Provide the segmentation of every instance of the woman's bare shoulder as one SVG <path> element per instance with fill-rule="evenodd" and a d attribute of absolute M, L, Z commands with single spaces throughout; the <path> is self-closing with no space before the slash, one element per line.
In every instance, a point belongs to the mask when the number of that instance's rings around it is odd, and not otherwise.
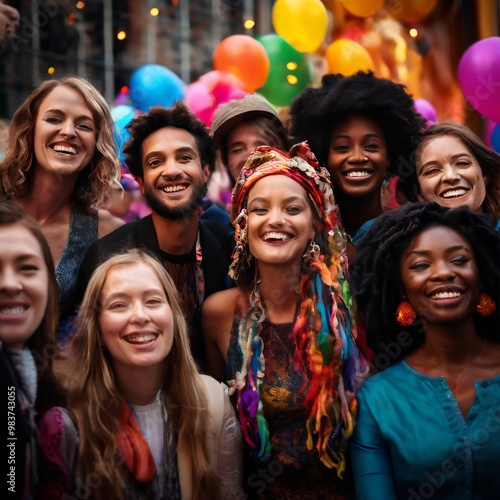
<path fill-rule="evenodd" d="M 242 292 L 239 288 L 235 287 L 229 289 L 223 290 L 210 295 L 203 303 L 202 308 L 202 315 L 216 315 L 233 316 L 235 306 L 242 298 Z"/>

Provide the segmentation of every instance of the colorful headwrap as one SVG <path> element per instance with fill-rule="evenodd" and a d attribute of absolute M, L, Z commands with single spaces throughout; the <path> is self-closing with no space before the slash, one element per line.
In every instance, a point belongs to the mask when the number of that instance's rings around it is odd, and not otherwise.
<path fill-rule="evenodd" d="M 259 179 L 271 175 L 285 175 L 300 184 L 308 194 L 322 228 L 322 235 L 317 235 L 322 245 L 312 244 L 313 250 L 305 256 L 300 285 L 298 312 L 294 322 L 294 332 L 297 347 L 294 362 L 298 367 L 307 364 L 308 388 L 305 405 L 307 414 L 306 429 L 308 450 L 316 449 L 318 456 L 327 467 L 334 468 L 341 477 L 345 467 L 344 452 L 353 429 L 357 404 L 354 396 L 362 380 L 366 377 L 368 371 L 367 362 L 356 347 L 357 330 L 352 313 L 351 290 L 347 280 L 346 235 L 340 223 L 328 172 L 320 166 L 306 142 L 295 145 L 288 153 L 266 146 L 258 147 L 247 160 L 232 193 L 231 218 L 235 227 L 236 246 L 229 274 L 237 281 L 248 267 L 251 257 L 248 252 L 246 205 L 249 191 Z M 265 363 L 261 330 L 266 311 L 261 299 L 257 281 L 253 290 L 249 292 L 248 308 L 243 314 L 238 333 L 243 356 L 242 366 L 231 383 L 233 391 L 237 390 L 237 411 L 245 440 L 252 450 L 254 457 L 264 460 L 269 458 L 271 451 L 271 441 L 259 391 L 265 376 Z"/>
<path fill-rule="evenodd" d="M 288 154 L 278 149 L 267 146 L 259 146 L 247 159 L 232 193 L 230 216 L 232 222 L 236 229 L 236 246 L 231 267 L 229 273 L 231 277 L 237 280 L 240 271 L 248 259 L 246 255 L 246 221 L 247 217 L 246 206 L 249 191 L 259 180 L 270 175 L 285 175 L 298 183 L 304 188 L 312 203 L 315 212 L 322 226 L 322 230 L 327 233 L 336 233 L 336 245 L 340 244 L 344 254 L 346 238 L 342 228 L 334 198 L 329 174 L 326 168 L 322 168 L 306 142 L 302 142 L 293 146 Z"/>

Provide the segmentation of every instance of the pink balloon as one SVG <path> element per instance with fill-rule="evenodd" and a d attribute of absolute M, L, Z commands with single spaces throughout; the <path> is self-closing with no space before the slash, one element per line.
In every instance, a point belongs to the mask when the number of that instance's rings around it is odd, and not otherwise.
<path fill-rule="evenodd" d="M 201 76 L 196 82 L 187 86 L 186 90 L 185 99 L 186 104 L 193 113 L 208 126 L 210 126 L 213 114 L 219 105 L 230 100 L 243 97 L 247 93 L 241 89 L 241 81 L 235 76 L 227 72 L 215 71 L 211 71 Z"/>
<path fill-rule="evenodd" d="M 185 95 L 185 99 L 186 105 L 190 108 L 192 112 L 196 114 L 198 111 L 212 106 L 214 102 L 214 99 L 210 91 L 203 82 L 197 81 L 187 86 Z"/>
<path fill-rule="evenodd" d="M 423 117 L 427 119 L 425 126 L 426 128 L 437 121 L 437 113 L 433 105 L 428 101 L 421 98 L 415 99 L 415 107 L 418 113 L 420 113 Z"/>
<path fill-rule="evenodd" d="M 458 70 L 458 79 L 464 95 L 468 102 L 482 115 L 495 121 L 500 123 L 500 37 L 491 37 L 480 40 L 469 47 L 464 53 L 459 61 Z"/>
<path fill-rule="evenodd" d="M 213 93 L 215 99 L 218 104 L 226 102 L 230 100 L 243 97 L 247 93 L 240 88 L 222 83 L 220 83 L 214 88 Z"/>
<path fill-rule="evenodd" d="M 241 80 L 236 76 L 231 73 L 220 71 L 214 70 L 210 71 L 199 77 L 199 80 L 203 82 L 211 92 L 218 85 L 222 83 L 230 86 L 242 88 L 243 84 Z"/>

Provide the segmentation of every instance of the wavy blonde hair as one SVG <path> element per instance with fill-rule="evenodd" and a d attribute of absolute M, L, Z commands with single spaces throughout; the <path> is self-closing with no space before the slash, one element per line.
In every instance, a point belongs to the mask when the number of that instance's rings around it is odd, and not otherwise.
<path fill-rule="evenodd" d="M 0 165 L 0 188 L 13 199 L 29 197 L 34 187 L 32 183 L 32 171 L 35 163 L 34 148 L 34 133 L 37 114 L 43 100 L 58 86 L 65 86 L 79 93 L 90 110 L 97 129 L 95 152 L 91 161 L 80 173 L 73 194 L 73 201 L 76 207 L 85 213 L 89 213 L 104 205 L 108 200 L 113 189 L 120 189 L 120 166 L 116 152 L 113 134 L 113 121 L 108 105 L 96 88 L 85 79 L 75 76 L 69 76 L 58 80 L 48 80 L 39 85 L 19 107 L 13 117 L 9 127 L 9 141 L 5 156 Z"/>
<path fill-rule="evenodd" d="M 72 344 L 75 360 L 76 381 L 70 392 L 69 406 L 80 436 L 79 464 L 86 486 L 94 488 L 93 497 L 97 499 L 122 498 L 122 481 L 121 456 L 115 440 L 119 429 L 119 411 L 124 399 L 116 384 L 110 357 L 102 348 L 102 335 L 98 321 L 102 290 L 112 267 L 144 263 L 151 268 L 162 284 L 174 317 L 174 336 L 172 348 L 167 358 L 163 386 L 165 397 L 164 401 L 175 430 L 178 434 L 178 441 L 191 451 L 189 456 L 193 485 L 193 498 L 216 499 L 219 495 L 219 483 L 217 475 L 210 462 L 206 439 L 209 432 L 210 416 L 208 406 L 208 395 L 190 351 L 186 322 L 183 316 L 177 290 L 171 278 L 158 260 L 143 250 L 133 249 L 121 254 L 115 255 L 100 265 L 93 274 L 86 291 L 81 307 Z M 95 485 L 95 475 L 100 478 Z"/>

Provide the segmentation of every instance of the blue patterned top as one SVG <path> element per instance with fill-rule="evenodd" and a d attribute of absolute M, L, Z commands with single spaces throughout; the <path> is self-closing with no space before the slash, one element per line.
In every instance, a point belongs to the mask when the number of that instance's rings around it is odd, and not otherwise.
<path fill-rule="evenodd" d="M 99 219 L 97 211 L 89 215 L 73 210 L 71 216 L 70 227 L 67 241 L 62 254 L 57 264 L 55 273 L 59 291 L 59 308 L 60 306 L 58 341 L 63 342 L 69 339 L 73 329 L 73 322 L 78 304 L 75 291 L 79 268 L 88 249 L 98 238 L 98 225 Z"/>
<path fill-rule="evenodd" d="M 500 498 L 500 376 L 487 380 L 475 382 L 476 397 L 467 415 L 463 416 L 457 402 L 444 377 L 429 377 L 414 370 L 404 360 L 375 375 L 365 382 L 358 393 L 359 411 L 356 428 L 351 444 L 351 454 L 356 485 L 356 498 L 363 500 L 383 500 L 428 498 L 454 500 L 491 500 Z"/>

